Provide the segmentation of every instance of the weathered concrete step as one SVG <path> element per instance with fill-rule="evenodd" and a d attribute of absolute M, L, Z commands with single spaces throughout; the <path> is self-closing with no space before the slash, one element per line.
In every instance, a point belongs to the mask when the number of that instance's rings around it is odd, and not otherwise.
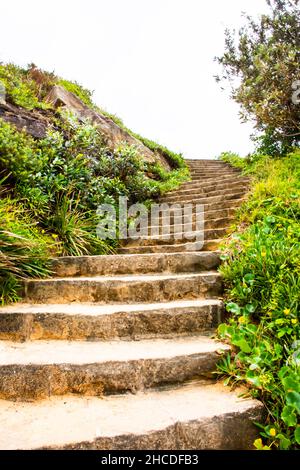
<path fill-rule="evenodd" d="M 221 160 L 203 160 L 201 159 L 195 160 L 188 159 L 190 160 L 185 160 L 189 167 L 196 166 L 201 166 L 205 168 L 208 166 L 213 166 L 217 167 L 224 166 L 228 167 L 233 168 L 229 163 L 224 162 Z"/>
<path fill-rule="evenodd" d="M 194 274 L 167 274 L 145 275 L 113 276 L 80 277 L 68 278 L 60 278 L 36 280 L 28 280 L 24 281 L 24 302 L 31 303 L 53 303 L 57 304 L 75 302 L 120 302 L 125 303 L 130 302 L 134 303 L 139 302 L 160 302 L 173 300 L 218 297 L 222 291 L 221 275 L 216 272 L 212 271 L 202 273 Z"/>
<path fill-rule="evenodd" d="M 135 238 L 131 238 L 125 241 L 123 246 L 136 246 L 161 245 L 168 244 L 172 245 L 185 243 L 195 241 L 206 240 L 224 237 L 229 229 L 223 227 L 222 228 L 206 229 L 208 230 L 190 232 L 182 233 L 182 232 L 147 237 L 141 236 Z"/>
<path fill-rule="evenodd" d="M 245 194 L 241 194 L 239 199 L 236 194 L 231 197 L 224 198 L 218 197 L 206 203 L 203 203 L 203 199 L 200 199 L 194 202 L 194 206 L 192 208 L 192 215 L 196 214 L 196 205 L 203 205 L 204 215 L 206 218 L 206 213 L 213 211 L 239 207 L 241 206 L 245 199 Z M 159 220 L 163 217 L 166 217 L 169 213 L 170 217 L 171 222 L 174 217 L 180 217 L 184 212 L 184 203 L 182 204 L 177 203 L 169 206 L 165 209 L 160 211 L 159 216 L 154 220 Z M 197 209 L 199 217 L 199 206 Z"/>
<path fill-rule="evenodd" d="M 245 195 L 245 191 L 240 189 L 236 189 L 238 190 L 232 190 L 232 191 L 225 194 L 210 196 L 195 195 L 182 197 L 181 196 L 180 201 L 175 202 L 170 202 L 170 204 L 190 204 L 188 203 L 197 204 L 201 204 L 205 205 L 218 202 L 222 203 L 234 199 L 240 199 L 244 197 Z"/>
<path fill-rule="evenodd" d="M 196 336 L 168 339 L 157 339 L 134 341 L 91 342 L 83 341 L 39 341 L 20 343 L 1 341 L 0 346 L 0 398 L 14 400 L 42 399 L 54 395 L 62 395 L 70 393 L 83 394 L 93 396 L 131 391 L 132 392 L 162 385 L 180 383 L 199 377 L 211 377 L 221 354 L 229 350 L 229 346 L 217 342 L 207 337 Z"/>
<path fill-rule="evenodd" d="M 204 161 L 198 160 L 196 161 L 186 161 L 186 164 L 187 162 L 189 168 L 224 168 L 222 167 L 230 168 L 234 168 L 233 166 L 227 163 L 220 161 Z"/>
<path fill-rule="evenodd" d="M 223 187 L 228 184 L 228 185 L 236 183 L 241 183 L 243 182 L 249 184 L 250 180 L 249 178 L 241 175 L 236 175 L 238 176 L 227 178 L 219 178 L 217 177 L 213 180 L 209 179 L 208 181 L 199 180 L 199 181 L 196 180 L 192 181 L 192 180 L 186 182 L 181 185 L 179 190 L 191 189 L 198 188 L 209 188 L 213 185 L 217 188 Z M 172 190 L 167 194 L 176 193 L 176 190 Z"/>
<path fill-rule="evenodd" d="M 208 204 L 203 204 L 204 218 L 214 217 L 217 212 L 220 214 L 220 211 L 224 211 L 223 213 L 228 210 L 231 211 L 235 211 L 244 202 L 245 198 L 245 197 L 239 199 L 233 199 L 211 202 Z M 164 218 L 170 217 L 170 223 L 173 223 L 174 219 L 175 221 L 181 220 L 184 213 L 184 205 L 176 204 L 175 206 L 171 205 L 168 209 L 160 211 L 159 216 L 152 221 L 150 213 L 148 217 L 149 225 L 154 221 L 156 224 L 161 222 Z M 196 220 L 199 215 L 199 208 L 197 208 L 198 213 L 196 213 L 196 204 L 192 209 L 192 220 Z"/>
<path fill-rule="evenodd" d="M 224 184 L 243 181 L 245 178 L 239 175 L 235 176 L 237 177 L 227 176 L 225 177 L 220 179 L 212 178 L 202 179 L 204 178 L 194 178 L 180 186 L 180 189 L 184 189 L 203 186 L 205 187 L 210 186 L 213 184 L 216 184 L 216 187 L 220 187 L 221 183 L 223 182 Z M 247 180 L 248 184 L 249 180 Z"/>
<path fill-rule="evenodd" d="M 176 195 L 167 195 L 160 199 L 160 203 L 169 203 L 167 204 L 181 203 L 182 204 L 199 200 L 206 200 L 206 199 L 210 200 L 212 198 L 217 197 L 225 199 L 229 196 L 236 194 L 241 195 L 245 195 L 246 189 L 242 186 L 238 186 L 238 187 L 219 190 L 215 191 L 200 193 L 195 192 Z"/>
<path fill-rule="evenodd" d="M 225 227 L 229 227 L 232 221 L 234 220 L 233 217 L 224 217 L 217 219 L 209 219 L 205 218 L 204 225 L 205 229 L 213 229 Z M 160 225 L 153 226 L 149 226 L 148 232 L 149 236 L 154 236 L 158 234 L 162 234 L 163 227 L 166 227 L 161 219 Z M 181 218 L 179 223 L 175 217 L 175 222 L 174 220 L 168 225 L 168 229 L 172 235 L 176 231 L 181 227 L 183 227 Z M 192 229 L 196 231 L 196 223 L 193 219 L 193 225 Z M 167 230 L 167 228 L 164 229 Z"/>
<path fill-rule="evenodd" d="M 177 191 L 173 191 L 166 194 L 165 197 L 173 197 L 186 196 L 198 194 L 213 195 L 215 195 L 211 193 L 216 193 L 220 191 L 220 194 L 224 193 L 224 191 L 237 189 L 241 189 L 248 190 L 248 185 L 243 182 L 237 181 L 239 182 L 233 182 L 229 184 L 219 184 L 218 186 L 214 184 L 209 185 L 205 187 L 199 187 L 188 189 L 188 187 L 185 189 L 178 189 Z M 160 199 L 163 200 L 163 198 Z"/>
<path fill-rule="evenodd" d="M 199 225 L 199 221 L 202 225 L 200 226 L 203 227 L 201 216 L 199 220 L 199 215 L 194 212 L 191 217 L 188 225 L 184 226 L 183 221 L 182 214 L 177 216 L 176 213 L 170 214 L 170 218 L 161 216 L 158 219 L 152 220 L 150 216 L 148 222 L 149 225 L 148 230 L 148 234 L 154 236 L 162 233 L 162 227 L 170 227 L 170 233 L 178 232 L 182 228 L 187 227 L 190 229 L 195 230 Z M 234 215 L 238 207 L 235 204 L 235 206 L 218 210 L 204 211 L 204 228 L 206 229 L 223 228 L 221 227 L 227 228 L 231 226 L 234 219 Z"/>
<path fill-rule="evenodd" d="M 227 207 L 229 208 L 224 207 L 220 209 L 209 210 L 205 209 L 204 216 L 205 223 L 216 220 L 227 219 L 231 219 L 234 215 L 239 206 L 235 202 L 235 200 L 232 200 L 232 207 Z M 170 214 L 170 224 L 182 223 L 182 214 L 177 217 L 175 212 L 175 214 Z M 158 220 L 160 225 L 167 223 L 165 222 L 161 216 Z M 192 222 L 194 222 L 198 219 L 195 212 L 192 216 Z M 150 217 L 149 222 L 150 227 L 152 222 Z M 207 207 L 209 206 L 204 206 Z"/>
<path fill-rule="evenodd" d="M 223 319 L 223 302 L 214 298 L 207 300 L 195 300 L 167 302 L 161 303 L 99 305 L 90 303 L 53 305 L 44 304 L 40 305 L 17 304 L 12 306 L 0 308 L 0 339 L 14 341 L 39 340 L 87 340 L 136 339 L 158 337 L 173 337 L 177 335 L 186 335 L 202 333 L 213 330 Z"/>
<path fill-rule="evenodd" d="M 57 258 L 52 260 L 52 269 L 56 277 L 92 276 L 122 274 L 134 274 L 167 273 L 190 272 L 205 270 L 211 270 L 216 268 L 220 265 L 219 253 L 203 252 L 201 253 L 178 254 L 134 255 L 111 255 L 72 257 L 65 257 Z"/>
<path fill-rule="evenodd" d="M 218 250 L 219 246 L 224 239 L 215 239 L 213 240 L 208 240 L 204 241 L 204 244 L 195 242 L 184 243 L 180 244 L 168 245 L 169 244 L 163 245 L 139 246 L 119 248 L 119 253 L 124 254 L 152 253 L 169 253 L 190 252 L 209 251 L 213 251 Z"/>
<path fill-rule="evenodd" d="M 234 392 L 220 384 L 202 384 L 196 382 L 185 386 L 162 390 L 154 390 L 132 394 L 111 396 L 101 399 L 97 397 L 86 398 L 73 396 L 54 397 L 48 400 L 32 403 L 14 403 L 0 400 L 0 448 L 9 450 L 22 449 L 26 450 L 44 448 L 61 449 L 136 450 L 186 450 L 190 449 L 245 450 L 253 448 L 253 443 L 259 432 L 254 423 L 260 421 L 264 417 L 263 405 L 256 400 L 239 398 L 240 390 Z"/>
<path fill-rule="evenodd" d="M 235 175 L 241 174 L 241 171 L 238 170 L 230 167 L 225 167 L 217 168 L 211 167 L 207 168 L 195 167 L 194 167 L 189 169 L 190 175 L 196 174 L 200 174 L 205 177 L 206 175 L 215 174 L 215 176 L 222 175 L 226 173 L 229 173 Z"/>
<path fill-rule="evenodd" d="M 207 166 L 201 165 L 189 165 L 189 168 L 190 172 L 196 171 L 200 171 L 204 172 L 209 171 L 221 172 L 226 170 L 229 171 L 236 170 L 232 167 L 224 164 L 225 165 L 211 165 Z"/>
<path fill-rule="evenodd" d="M 206 169 L 208 168 L 194 168 L 189 170 L 191 175 L 198 174 L 205 177 L 205 176 L 212 175 L 216 176 L 217 173 L 219 175 L 230 174 L 234 175 L 242 173 L 237 169 L 231 168 Z"/>
<path fill-rule="evenodd" d="M 227 178 L 231 178 L 235 177 L 239 175 L 239 173 L 227 172 L 226 172 L 216 175 L 216 172 L 212 172 L 211 174 L 193 173 L 192 172 L 191 177 L 192 181 L 196 181 L 211 182 L 211 181 L 216 179 L 216 176 L 218 179 L 221 175 L 224 179 Z"/>

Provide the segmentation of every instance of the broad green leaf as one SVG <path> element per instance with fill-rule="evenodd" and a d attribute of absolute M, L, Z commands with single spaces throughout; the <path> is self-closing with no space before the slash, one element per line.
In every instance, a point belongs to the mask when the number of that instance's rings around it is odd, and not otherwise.
<path fill-rule="evenodd" d="M 297 422 L 297 419 L 294 408 L 291 406 L 285 406 L 281 414 L 281 417 L 285 424 L 289 427 L 296 426 Z"/>
<path fill-rule="evenodd" d="M 288 393 L 286 398 L 287 404 L 293 406 L 297 411 L 300 415 L 300 393 L 296 392 L 293 391 Z"/>
<path fill-rule="evenodd" d="M 226 310 L 230 312 L 235 314 L 239 314 L 240 312 L 240 308 L 236 303 L 232 302 L 231 302 L 226 305 Z"/>
<path fill-rule="evenodd" d="M 300 446 L 300 426 L 297 426 L 297 427 L 294 434 L 295 439 L 298 445 L 299 444 Z"/>
<path fill-rule="evenodd" d="M 297 381 L 292 377 L 288 376 L 282 380 L 282 382 L 284 386 L 285 390 L 290 391 L 297 391 L 300 389 L 300 385 L 298 381 Z"/>

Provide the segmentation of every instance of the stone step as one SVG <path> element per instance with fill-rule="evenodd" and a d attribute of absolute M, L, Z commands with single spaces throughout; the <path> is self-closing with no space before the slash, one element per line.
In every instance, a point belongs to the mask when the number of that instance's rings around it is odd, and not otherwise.
<path fill-rule="evenodd" d="M 86 256 L 78 257 L 66 257 L 56 258 L 52 260 L 52 271 L 56 277 L 92 276 L 122 274 L 131 274 L 170 273 L 189 272 L 215 269 L 219 266 L 220 262 L 219 254 L 211 252 L 202 252 L 200 253 L 178 254 L 165 254 L 126 255 L 121 256 L 117 255 Z"/>
<path fill-rule="evenodd" d="M 168 244 L 164 245 L 157 245 L 126 247 L 120 248 L 119 251 L 120 254 L 130 254 L 153 253 L 169 253 L 190 252 L 209 251 L 213 251 L 218 250 L 219 246 L 223 241 L 223 239 L 216 239 L 212 240 L 208 240 L 204 241 L 204 244 L 195 242 L 192 242 L 172 245 Z"/>
<path fill-rule="evenodd" d="M 220 219 L 227 218 L 231 219 L 236 212 L 238 208 L 238 204 L 235 203 L 235 200 L 232 200 L 232 207 L 223 207 L 222 209 L 206 210 L 204 212 L 204 219 L 205 223 L 213 222 Z M 178 216 L 171 213 L 170 216 L 170 224 L 178 223 L 182 222 L 182 215 Z M 192 214 L 192 222 L 195 222 L 197 220 L 196 213 Z M 164 222 L 161 216 L 159 219 L 159 223 L 160 225 Z M 149 224 L 151 227 L 151 218 L 149 218 Z M 204 206 L 207 207 L 209 206 Z"/>
<path fill-rule="evenodd" d="M 196 241 L 207 240 L 216 238 L 220 238 L 226 235 L 228 228 L 220 227 L 222 228 L 217 228 L 200 231 L 195 231 L 183 233 L 181 232 L 177 233 L 173 233 L 147 237 L 143 236 L 138 236 L 135 238 L 131 238 L 125 241 L 124 242 L 123 246 L 136 246 L 161 245 L 168 244 L 172 245 L 179 244 Z"/>
<path fill-rule="evenodd" d="M 222 292 L 221 274 L 213 271 L 208 271 L 203 273 L 181 274 L 169 274 L 114 276 L 79 277 L 67 278 L 39 279 L 33 280 L 29 279 L 24 281 L 24 303 L 45 303 L 58 304 L 76 302 L 95 302 L 108 303 L 119 302 L 123 303 L 154 302 L 160 302 L 184 299 L 209 298 L 218 297 Z"/>
<path fill-rule="evenodd" d="M 232 221 L 234 220 L 233 217 L 225 217 L 217 219 L 209 219 L 205 218 L 204 225 L 205 229 L 213 229 L 225 227 L 225 228 L 230 226 Z M 160 225 L 151 226 L 150 224 L 148 231 L 149 236 L 154 236 L 158 234 L 162 234 L 162 230 L 165 225 L 161 219 Z M 172 234 L 176 231 L 182 226 L 182 218 L 179 218 L 180 223 L 175 217 L 176 220 L 173 219 L 169 226 L 170 233 Z M 197 221 L 193 220 L 193 230 L 196 230 L 196 222 Z"/>
<path fill-rule="evenodd" d="M 207 212 L 235 207 L 240 207 L 246 198 L 245 193 L 238 193 L 236 194 L 228 195 L 225 197 L 215 196 L 211 198 L 204 198 L 194 199 L 192 203 L 195 207 L 192 207 L 192 213 L 196 215 L 196 205 L 202 205 L 205 213 Z M 179 217 L 181 209 L 182 214 L 184 211 L 184 203 L 182 204 L 176 203 L 178 204 L 172 204 L 159 212 L 159 216 L 157 219 L 162 217 L 169 213 L 172 218 L 172 214 L 175 214 L 175 217 Z M 199 207 L 198 210 L 199 213 Z M 150 218 L 150 212 L 149 215 Z"/>
<path fill-rule="evenodd" d="M 167 195 L 160 199 L 159 203 L 164 203 L 173 204 L 180 203 L 182 204 L 198 200 L 205 199 L 209 199 L 213 197 L 217 197 L 225 199 L 229 196 L 234 194 L 245 195 L 247 188 L 240 186 L 237 187 L 213 191 L 206 192 L 197 192 L 187 193 L 176 195 Z"/>
<path fill-rule="evenodd" d="M 192 195 L 199 194 L 214 195 L 210 194 L 218 191 L 221 193 L 228 190 L 241 189 L 248 190 L 249 185 L 247 185 L 243 182 L 237 181 L 239 182 L 234 182 L 226 184 L 221 184 L 217 185 L 213 184 L 202 187 L 197 187 L 189 189 L 188 188 L 184 189 L 179 189 L 176 191 L 169 192 L 164 196 L 168 197 L 172 197 L 187 196 Z M 163 198 L 160 199 L 163 200 Z"/>
<path fill-rule="evenodd" d="M 209 204 L 203 204 L 204 215 L 204 219 L 211 218 L 215 218 L 216 214 L 217 215 L 228 213 L 225 211 L 234 211 L 229 213 L 233 214 L 241 205 L 245 201 L 245 196 L 240 199 L 218 200 L 214 202 L 210 202 Z M 181 220 L 184 213 L 184 206 L 182 207 L 181 204 L 170 205 L 170 207 L 160 211 L 158 217 L 153 218 L 154 225 L 162 223 L 163 218 L 166 218 L 169 213 L 170 219 L 170 223 L 173 223 L 174 219 L 175 221 Z M 199 207 L 198 209 L 198 213 L 196 213 L 196 204 L 192 209 L 192 219 L 193 221 L 199 218 Z M 152 225 L 151 211 L 148 215 L 149 225 Z"/>
<path fill-rule="evenodd" d="M 137 341 L 104 341 L 100 342 L 78 341 L 39 341 L 19 343 L 0 341 L 0 399 L 21 400 L 43 399 L 55 395 L 64 395 L 70 393 L 93 396 L 99 396 L 107 394 L 130 392 L 134 393 L 140 390 L 170 384 L 180 383 L 197 378 L 204 378 L 211 377 L 222 354 L 230 350 L 229 346 L 215 341 L 207 337 L 195 336 L 181 338 L 141 340 Z"/>
<path fill-rule="evenodd" d="M 211 174 L 216 176 L 216 174 L 222 175 L 227 173 L 230 174 L 234 175 L 242 173 L 240 171 L 240 170 L 232 168 L 227 167 L 221 168 L 201 168 L 197 167 L 199 168 L 190 168 L 190 174 L 200 174 L 204 176 Z"/>
<path fill-rule="evenodd" d="M 206 214 L 212 211 L 217 211 L 229 209 L 235 209 L 240 207 L 243 202 L 244 202 L 245 198 L 244 197 L 240 199 L 231 199 L 219 202 L 210 203 L 208 204 L 204 204 L 204 208 L 205 214 Z"/>
<path fill-rule="evenodd" d="M 238 176 L 227 178 L 217 178 L 213 180 L 209 179 L 208 181 L 198 180 L 200 181 L 194 180 L 195 181 L 190 180 L 186 182 L 181 185 L 179 191 L 188 189 L 205 188 L 215 186 L 213 187 L 220 188 L 225 187 L 225 185 L 228 185 L 240 182 L 245 182 L 243 183 L 249 184 L 250 180 L 248 177 L 245 177 L 241 175 L 236 175 Z M 175 193 L 178 191 L 174 190 L 168 193 L 168 194 Z"/>
<path fill-rule="evenodd" d="M 204 209 L 204 229 L 225 227 L 229 227 L 231 224 L 235 213 L 238 208 L 236 204 L 232 207 L 209 211 Z M 183 218 L 182 214 L 177 216 L 176 213 L 170 212 L 170 222 L 168 217 L 162 217 L 167 213 L 161 214 L 159 218 L 152 220 L 149 216 L 148 225 L 148 231 L 149 235 L 154 234 L 154 235 L 161 232 L 151 232 L 152 228 L 153 229 L 161 231 L 161 227 L 169 225 L 172 233 L 173 233 L 174 226 L 178 225 L 183 224 Z M 199 215 L 194 212 L 191 217 L 191 221 L 193 229 L 197 228 L 196 227 L 196 223 L 199 222 Z"/>
<path fill-rule="evenodd" d="M 238 176 L 238 174 L 231 172 L 217 173 L 219 172 L 212 172 L 211 174 L 205 173 L 205 174 L 196 172 L 198 173 L 192 173 L 191 176 L 192 181 L 196 181 L 209 182 L 216 179 L 216 176 L 218 179 L 221 175 L 224 178 L 232 178 Z"/>
<path fill-rule="evenodd" d="M 186 160 L 187 165 L 188 163 L 189 168 L 196 167 L 204 167 L 202 168 L 210 167 L 214 167 L 218 168 L 221 167 L 225 167 L 234 168 L 233 166 L 225 162 L 220 161 L 216 161 L 210 160 L 212 161 L 194 160 Z"/>
<path fill-rule="evenodd" d="M 182 301 L 184 300 L 161 303 L 99 305 L 90 303 L 53 305 L 42 304 L 36 305 L 18 304 L 6 307 L 0 308 L 0 340 L 18 341 L 39 340 L 94 340 L 133 339 L 160 337 L 173 337 L 177 335 L 203 334 L 210 331 L 218 325 L 223 319 L 224 310 L 222 301 L 214 299 Z"/>
<path fill-rule="evenodd" d="M 204 162 L 199 160 L 197 161 L 188 161 L 188 166 L 189 168 L 198 167 L 204 168 L 211 167 L 217 168 L 221 167 L 226 167 L 233 168 L 232 166 L 227 163 L 218 161 Z"/>
<path fill-rule="evenodd" d="M 233 199 L 241 199 L 246 196 L 245 195 L 245 191 L 244 191 L 240 189 L 236 189 L 238 190 L 233 190 L 223 195 L 207 196 L 196 195 L 181 197 L 179 202 L 178 200 L 177 203 L 182 204 L 180 205 L 192 203 L 193 204 L 200 204 L 207 205 L 213 203 L 219 202 L 221 203 L 226 202 Z M 175 202 L 174 202 L 169 205 L 176 204 L 176 202 Z"/>
<path fill-rule="evenodd" d="M 229 171 L 237 171 L 237 170 L 227 165 L 211 165 L 207 166 L 199 165 L 189 165 L 189 171 L 191 172 L 195 171 L 210 172 L 212 171 L 217 172 L 221 172 L 226 170 Z"/>
<path fill-rule="evenodd" d="M 239 450 L 253 449 L 253 442 L 260 432 L 254 423 L 260 421 L 264 415 L 263 405 L 256 400 L 240 398 L 240 389 L 234 392 L 220 384 L 203 384 L 195 382 L 183 386 L 122 395 L 110 396 L 104 398 L 92 397 L 87 398 L 72 396 L 55 397 L 33 403 L 14 403 L 0 400 L 0 449 L 9 450 L 20 449 L 25 450 L 48 449 L 140 450 L 186 450 L 190 449 Z"/>

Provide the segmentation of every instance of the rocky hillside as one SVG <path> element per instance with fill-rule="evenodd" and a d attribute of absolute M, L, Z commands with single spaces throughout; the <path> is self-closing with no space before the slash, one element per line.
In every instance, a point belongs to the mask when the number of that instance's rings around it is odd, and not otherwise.
<path fill-rule="evenodd" d="M 101 204 L 113 204 L 118 211 L 119 196 L 126 196 L 130 203 L 143 202 L 159 197 L 162 193 L 175 188 L 188 177 L 189 173 L 182 157 L 157 144 L 138 135 L 127 129 L 120 119 L 103 111 L 92 102 L 92 93 L 77 84 L 62 79 L 50 73 L 42 71 L 33 66 L 24 69 L 8 64 L 0 66 L 0 244 L 0 301 L 5 302 L 17 299 L 20 280 L 26 277 L 44 276 L 47 272 L 47 261 L 51 256 L 72 255 L 70 256 L 101 254 L 115 251 L 118 242 L 114 239 L 100 240 L 95 233 L 98 222 L 97 209 Z"/>
<path fill-rule="evenodd" d="M 182 158 L 162 146 L 136 135 L 124 126 L 120 119 L 105 112 L 91 102 L 91 93 L 75 83 L 66 81 L 38 69 L 33 65 L 25 70 L 11 65 L 0 65 L 1 98 L 0 103 L 0 118 L 16 126 L 19 131 L 24 130 L 35 138 L 44 138 L 48 130 L 57 119 L 61 119 L 61 111 L 68 111 L 75 115 L 81 123 L 88 121 L 94 124 L 101 134 L 105 143 L 110 150 L 115 150 L 120 144 L 125 142 L 129 145 L 135 146 L 141 158 L 150 163 L 158 163 L 167 171 L 183 165 Z"/>

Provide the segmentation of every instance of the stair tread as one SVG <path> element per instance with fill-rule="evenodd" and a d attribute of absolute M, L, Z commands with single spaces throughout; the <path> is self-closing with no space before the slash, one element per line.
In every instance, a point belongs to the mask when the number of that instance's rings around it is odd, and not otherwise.
<path fill-rule="evenodd" d="M 112 261 L 120 258 L 120 254 L 110 255 L 92 255 L 78 256 L 80 257 L 74 256 L 68 256 L 56 258 L 53 258 L 54 261 L 58 261 L 63 262 L 64 260 L 71 261 L 75 261 L 80 260 L 78 261 L 93 260 L 101 260 L 108 259 Z M 122 258 L 126 258 L 131 259 L 135 258 L 138 259 L 143 259 L 144 257 L 148 257 L 152 259 L 155 257 L 160 258 L 163 256 L 170 257 L 170 258 L 174 256 L 174 254 L 161 254 L 163 253 L 157 254 L 146 253 L 144 254 L 126 254 L 122 255 Z M 210 255 L 213 253 L 221 254 L 217 251 L 204 251 L 197 254 L 204 257 Z M 183 255 L 180 253 L 176 255 Z"/>
<path fill-rule="evenodd" d="M 200 252 L 199 248 L 196 247 L 197 243 L 192 241 L 191 242 L 177 243 L 179 244 L 171 245 L 157 245 L 137 246 L 123 247 L 119 250 L 122 255 L 124 252 L 128 252 L 131 250 L 135 251 L 140 249 L 142 253 L 142 251 L 147 250 L 151 251 L 152 248 L 157 249 L 162 253 L 164 249 L 174 249 L 173 253 L 176 253 L 175 249 L 183 248 L 187 251 L 183 251 L 188 253 L 190 248 L 192 248 L 191 252 Z M 210 243 L 216 244 L 216 245 L 221 243 L 224 239 L 220 239 L 216 239 L 206 240 L 205 242 L 205 246 Z M 178 251 L 178 253 L 182 252 L 182 251 Z"/>
<path fill-rule="evenodd" d="M 160 240 L 167 239 L 165 240 L 177 238 L 179 243 L 181 239 L 186 241 L 188 238 L 192 240 L 198 235 L 204 234 L 204 235 L 208 232 L 223 233 L 221 232 L 227 231 L 229 226 L 222 226 L 224 227 L 219 227 L 211 229 L 211 228 L 204 229 L 184 232 L 183 231 L 179 232 L 174 232 L 162 234 L 154 235 L 145 235 L 139 236 L 137 235 L 128 239 L 128 241 L 135 240 L 135 241 L 144 240 Z"/>
<path fill-rule="evenodd" d="M 134 312 L 175 309 L 211 306 L 222 306 L 222 301 L 217 299 L 197 299 L 195 300 L 180 300 L 169 302 L 146 303 L 126 304 L 108 304 L 106 305 L 94 303 L 66 304 L 30 304 L 22 303 L 0 308 L 0 314 L 30 314 L 34 315 L 45 314 L 56 314 L 88 316 L 95 316 L 106 315 L 124 312 Z"/>
<path fill-rule="evenodd" d="M 62 282 L 60 281 L 71 283 L 81 282 L 85 282 L 92 281 L 90 282 L 113 281 L 119 281 L 132 282 L 137 281 L 139 282 L 155 280 L 175 279 L 188 278 L 198 277 L 217 276 L 221 275 L 216 271 L 204 271 L 206 272 L 192 273 L 169 273 L 146 274 L 114 275 L 104 276 L 106 275 L 98 276 L 89 276 L 67 277 L 57 277 L 42 279 L 32 279 L 25 281 L 30 283 L 35 282 L 43 283 L 56 282 Z"/>
<path fill-rule="evenodd" d="M 76 341 L 54 340 L 48 341 L 42 340 L 19 343 L 8 341 L 0 341 L 0 366 L 13 365 L 44 365 L 73 364 L 77 365 L 112 362 L 122 362 L 151 359 L 170 358 L 215 352 L 230 350 L 229 346 L 213 340 L 204 336 L 191 336 L 189 337 L 178 337 L 170 339 L 152 338 L 154 339 L 144 339 L 137 341 L 127 341 L 123 340 L 109 341 Z"/>
<path fill-rule="evenodd" d="M 262 406 L 256 400 L 239 398 L 236 392 L 232 392 L 221 384 L 211 385 L 205 385 L 194 383 L 178 388 L 140 392 L 134 395 L 130 394 L 112 396 L 103 398 L 81 398 L 73 396 L 65 396 L 32 403 L 14 403 L 0 400 L 0 427 L 3 431 L 0 435 L 0 449 L 35 449 L 43 447 L 61 447 L 74 444 L 78 449 L 80 443 L 88 443 L 95 448 L 97 438 L 99 448 L 104 445 L 105 438 L 111 440 L 111 447 L 102 447 L 108 449 L 118 445 L 114 438 L 124 436 L 128 441 L 126 449 L 130 444 L 131 438 L 136 439 L 140 436 L 147 440 L 147 435 L 155 439 L 154 433 L 159 431 L 161 437 L 157 436 L 157 447 L 162 438 L 161 433 L 169 431 L 171 427 L 178 423 L 186 424 L 199 422 L 199 433 L 205 426 L 214 440 L 215 429 L 213 424 L 218 416 L 224 420 L 227 416 L 232 422 L 239 413 L 256 420 L 261 413 Z M 148 446 L 150 441 L 143 445 Z"/>

